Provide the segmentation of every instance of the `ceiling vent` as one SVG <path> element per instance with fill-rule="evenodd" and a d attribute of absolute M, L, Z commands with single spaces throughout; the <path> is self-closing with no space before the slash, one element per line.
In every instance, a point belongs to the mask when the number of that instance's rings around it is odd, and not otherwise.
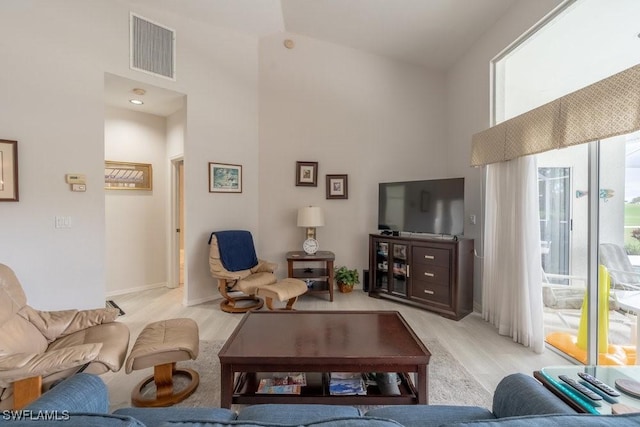
<path fill-rule="evenodd" d="M 157 24 L 131 13 L 130 22 L 130 68 L 136 70 L 175 80 L 175 31 Z"/>

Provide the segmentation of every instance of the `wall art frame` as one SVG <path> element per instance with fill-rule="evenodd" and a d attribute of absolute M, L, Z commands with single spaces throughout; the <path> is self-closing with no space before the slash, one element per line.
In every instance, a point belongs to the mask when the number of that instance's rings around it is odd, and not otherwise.
<path fill-rule="evenodd" d="M 0 201 L 15 202 L 19 201 L 18 172 L 18 156 L 17 141 L 0 139 Z"/>
<path fill-rule="evenodd" d="M 153 177 L 152 164 L 114 161 L 105 161 L 105 189 L 112 190 L 138 190 L 151 191 L 153 187 Z"/>
<path fill-rule="evenodd" d="M 298 161 L 296 163 L 296 186 L 310 186 L 317 187 L 318 166 L 318 162 Z"/>
<path fill-rule="evenodd" d="M 326 175 L 326 199 L 348 199 L 348 174 L 333 174 L 331 175 Z"/>
<path fill-rule="evenodd" d="M 213 162 L 209 162 L 209 192 L 214 193 L 242 193 L 242 165 L 221 163 Z"/>

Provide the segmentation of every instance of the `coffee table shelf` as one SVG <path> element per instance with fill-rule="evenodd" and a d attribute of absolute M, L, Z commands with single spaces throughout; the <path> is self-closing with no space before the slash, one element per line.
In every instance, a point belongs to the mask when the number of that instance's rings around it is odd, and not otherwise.
<path fill-rule="evenodd" d="M 254 311 L 246 313 L 218 354 L 220 362 L 221 407 L 230 408 L 232 404 L 285 403 L 317 403 L 356 405 L 381 405 L 428 404 L 428 365 L 431 354 L 398 311 L 333 311 Z M 330 395 L 328 379 L 322 382 L 317 374 L 329 372 L 378 373 L 401 373 L 400 395 L 382 395 L 376 387 L 368 387 L 368 395 Z M 256 394 L 259 376 L 283 372 L 303 372 L 316 377 L 315 388 L 307 386 L 300 395 Z"/>
<path fill-rule="evenodd" d="M 417 404 L 417 392 L 408 374 L 404 373 L 399 374 L 401 381 L 399 385 L 400 395 L 382 395 L 377 385 L 367 385 L 367 395 L 331 395 L 329 391 L 329 373 L 322 373 L 322 384 L 303 386 L 300 394 L 260 394 L 256 393 L 259 384 L 258 375 L 253 372 L 242 372 L 237 375 L 234 387 L 232 402 L 236 404 L 287 403 L 328 404 L 354 405 L 413 404 Z"/>

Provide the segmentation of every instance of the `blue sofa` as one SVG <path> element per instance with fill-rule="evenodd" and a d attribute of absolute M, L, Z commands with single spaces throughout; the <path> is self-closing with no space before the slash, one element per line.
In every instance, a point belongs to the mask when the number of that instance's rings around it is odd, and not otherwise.
<path fill-rule="evenodd" d="M 485 408 L 468 406 L 432 405 L 407 405 L 382 407 L 370 410 L 363 414 L 356 407 L 332 405 L 255 405 L 245 407 L 238 412 L 222 408 L 124 408 L 108 414 L 109 402 L 107 388 L 100 378 L 95 375 L 80 373 L 62 382 L 43 395 L 24 410 L 18 412 L 4 411 L 0 412 L 0 425 L 77 427 L 142 426 L 184 427 L 243 426 L 250 427 L 271 426 L 348 427 L 354 426 L 377 427 L 403 426 L 408 427 L 463 426 L 476 427 L 599 426 L 640 426 L 640 414 L 605 416 L 577 414 L 533 378 L 522 374 L 509 375 L 500 382 L 494 393 L 492 412 Z"/>

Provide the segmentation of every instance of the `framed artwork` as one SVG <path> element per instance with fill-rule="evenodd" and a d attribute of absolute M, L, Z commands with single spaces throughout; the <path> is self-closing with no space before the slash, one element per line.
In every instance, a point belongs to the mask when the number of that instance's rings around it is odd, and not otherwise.
<path fill-rule="evenodd" d="M 242 166 L 240 165 L 219 163 L 209 162 L 209 192 L 216 193 L 242 193 Z"/>
<path fill-rule="evenodd" d="M 114 190 L 152 190 L 152 164 L 138 163 L 111 161 L 105 161 L 105 189 Z"/>
<path fill-rule="evenodd" d="M 296 186 L 317 186 L 318 162 L 311 162 L 297 161 L 296 164 Z"/>
<path fill-rule="evenodd" d="M 348 199 L 348 177 L 345 173 L 344 175 L 326 175 L 326 199 Z"/>
<path fill-rule="evenodd" d="M 18 164 L 17 141 L 7 140 L 0 139 L 0 201 L 19 201 L 18 188 Z"/>

